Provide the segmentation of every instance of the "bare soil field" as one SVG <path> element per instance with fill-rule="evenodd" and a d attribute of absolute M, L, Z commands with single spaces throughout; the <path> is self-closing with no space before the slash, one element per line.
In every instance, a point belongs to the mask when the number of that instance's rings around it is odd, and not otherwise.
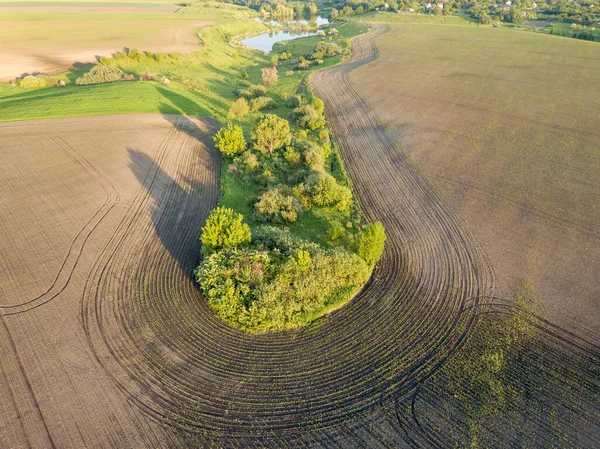
<path fill-rule="evenodd" d="M 370 218 L 384 222 L 388 236 L 385 255 L 364 295 L 372 298 L 371 304 L 384 303 L 387 315 L 394 315 L 403 333 L 397 337 L 404 349 L 387 355 L 405 376 L 399 384 L 382 396 L 379 412 L 384 421 L 372 416 L 367 428 L 379 430 L 361 441 L 340 439 L 342 447 L 450 447 L 504 447 L 563 448 L 597 447 L 600 442 L 600 350 L 595 335 L 580 328 L 581 336 L 554 324 L 533 312 L 531 306 L 536 292 L 529 286 L 516 297 L 507 300 L 485 294 L 493 287 L 494 272 L 488 260 L 464 226 L 428 181 L 375 109 L 359 94 L 362 84 L 357 87 L 347 80 L 375 60 L 378 54 L 373 39 L 383 36 L 390 28 L 377 23 L 370 33 L 353 40 L 353 56 L 348 63 L 315 74 L 311 81 L 313 90 L 325 100 L 328 115 L 361 204 Z M 427 342 L 428 351 L 422 353 L 413 339 L 417 335 Z M 402 283 L 403 278 L 415 276 L 416 284 Z M 409 360 L 418 361 L 420 370 L 411 370 Z M 446 328 L 447 321 L 455 324 L 452 330 Z M 385 279 L 382 288 L 373 288 Z M 479 283 L 480 289 L 468 290 Z"/>
<path fill-rule="evenodd" d="M 538 313 L 555 323 L 572 330 L 600 332 L 600 159 L 598 155 L 600 136 L 597 109 L 600 99 L 600 47 L 585 42 L 506 30 L 444 26 L 417 26 L 398 24 L 390 26 L 390 31 L 377 39 L 378 59 L 353 71 L 349 79 L 354 87 L 379 113 L 385 126 L 394 133 L 446 204 L 459 216 L 489 257 L 494 273 L 493 295 L 509 299 L 518 293 L 523 281 L 532 284 L 538 298 Z"/>
<path fill-rule="evenodd" d="M 132 241 L 132 267 L 138 266 L 149 240 L 166 251 L 176 251 L 174 239 L 184 239 L 190 248 L 186 255 L 196 261 L 199 249 L 198 233 L 206 216 L 216 203 L 218 191 L 219 161 L 208 138 L 216 130 L 213 120 L 184 119 L 172 116 L 106 116 L 10 123 L 0 125 L 0 272 L 0 417 L 0 448 L 32 447 L 46 448 L 117 447 L 177 447 L 171 434 L 146 417 L 119 388 L 96 355 L 83 325 L 82 296 L 96 288 L 90 281 L 97 262 L 132 231 L 141 240 Z M 171 268 L 173 278 L 186 279 L 189 275 L 176 262 Z M 123 299 L 117 295 L 105 298 L 113 306 Z M 165 225 L 173 232 L 171 240 L 167 240 Z M 141 279 L 148 283 L 147 272 Z"/>
<path fill-rule="evenodd" d="M 215 22 L 188 19 L 184 20 L 169 20 L 164 16 L 151 19 L 149 14 L 144 14 L 134 20 L 127 20 L 125 15 L 120 18 L 103 18 L 95 13 L 59 14 L 52 13 L 53 20 L 12 19 L 10 14 L 2 15 L 0 22 L 0 40 L 3 44 L 0 49 L 0 81 L 7 81 L 18 77 L 26 73 L 39 73 L 55 74 L 69 69 L 76 63 L 95 62 L 98 56 L 110 56 L 126 48 L 137 48 L 142 51 L 151 51 L 157 53 L 171 53 L 195 51 L 201 48 L 197 33 L 200 28 Z"/>

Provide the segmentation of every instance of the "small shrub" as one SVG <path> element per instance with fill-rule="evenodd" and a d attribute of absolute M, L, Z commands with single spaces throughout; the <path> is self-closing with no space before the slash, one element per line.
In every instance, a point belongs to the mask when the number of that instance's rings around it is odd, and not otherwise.
<path fill-rule="evenodd" d="M 315 97 L 312 102 L 312 105 L 315 110 L 320 114 L 324 114 L 325 106 L 323 101 L 319 98 L 317 98 Z"/>
<path fill-rule="evenodd" d="M 288 77 L 293 75 L 295 73 L 291 70 L 287 70 L 289 71 L 286 71 L 286 76 L 288 76 Z"/>
<path fill-rule="evenodd" d="M 245 117 L 248 113 L 250 111 L 250 107 L 247 100 L 242 97 L 235 101 L 230 108 L 228 115 L 228 119 L 232 119 L 236 117 L 241 118 Z"/>
<path fill-rule="evenodd" d="M 323 127 L 325 124 L 325 120 L 323 116 L 311 105 L 302 106 L 294 110 L 298 125 L 303 128 L 313 130 L 313 131 Z"/>
<path fill-rule="evenodd" d="M 258 97 L 265 96 L 267 91 L 267 87 L 262 85 L 251 85 L 246 89 L 241 89 L 237 91 L 238 97 L 242 97 L 248 100 Z"/>
<path fill-rule="evenodd" d="M 251 99 L 249 105 L 250 103 L 250 108 L 252 112 L 257 112 L 264 109 L 271 109 L 276 107 L 276 103 L 273 99 L 269 97 L 263 96 L 264 97 L 259 97 Z"/>
<path fill-rule="evenodd" d="M 106 56 L 101 56 L 99 59 L 99 64 L 104 65 L 111 65 L 113 62 L 114 61 L 110 58 Z"/>
<path fill-rule="evenodd" d="M 295 134 L 296 139 L 300 140 L 304 140 L 308 139 L 308 133 L 306 130 L 300 129 L 302 130 L 298 130 Z"/>
<path fill-rule="evenodd" d="M 114 82 L 122 80 L 124 74 L 122 70 L 116 67 L 108 66 L 96 65 L 89 72 L 85 74 L 81 77 L 76 80 L 76 85 L 88 85 L 106 83 Z"/>
<path fill-rule="evenodd" d="M 28 75 L 21 79 L 17 81 L 18 86 L 25 89 L 34 89 L 55 86 L 59 83 L 57 80 L 50 76 L 41 74 L 39 75 Z"/>
<path fill-rule="evenodd" d="M 277 67 L 271 67 L 269 68 L 263 68 L 262 71 L 262 81 L 265 86 L 270 86 L 275 85 L 278 81 Z"/>
<path fill-rule="evenodd" d="M 156 75 L 151 73 L 149 68 L 146 68 L 146 71 L 142 75 L 140 78 L 141 81 L 146 81 L 155 80 L 153 79 L 157 76 Z"/>
<path fill-rule="evenodd" d="M 288 98 L 286 102 L 286 107 L 294 109 L 300 107 L 302 104 L 302 98 L 298 95 L 293 95 Z"/>
<path fill-rule="evenodd" d="M 255 211 L 259 219 L 270 222 L 278 223 L 285 222 L 295 222 L 302 212 L 302 205 L 296 198 L 291 195 L 286 195 L 282 188 L 276 188 L 267 191 L 260 196 L 255 206 Z"/>
<path fill-rule="evenodd" d="M 366 225 L 360 235 L 359 248 L 358 252 L 359 256 L 365 260 L 370 267 L 373 267 L 380 258 L 383 252 L 386 238 L 384 226 L 379 222 Z"/>
<path fill-rule="evenodd" d="M 222 128 L 215 134 L 214 139 L 216 147 L 222 152 L 222 154 L 228 157 L 233 157 L 244 152 L 247 145 L 244 137 L 242 128 L 240 126 L 229 123 L 227 126 Z"/>
<path fill-rule="evenodd" d="M 210 214 L 202 231 L 201 237 L 202 247 L 202 254 L 209 255 L 214 252 L 224 248 L 229 248 L 249 243 L 251 240 L 251 233 L 250 228 L 247 224 L 243 223 L 243 216 L 232 209 L 223 207 L 217 207 Z"/>
<path fill-rule="evenodd" d="M 246 70 L 242 70 L 240 73 L 240 75 L 241 79 L 246 80 L 250 77 L 249 76 Z"/>

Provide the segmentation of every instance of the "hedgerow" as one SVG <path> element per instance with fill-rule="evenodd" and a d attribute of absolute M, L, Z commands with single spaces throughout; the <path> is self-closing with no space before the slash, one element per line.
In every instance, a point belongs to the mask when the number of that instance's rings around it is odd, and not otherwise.
<path fill-rule="evenodd" d="M 109 83 L 124 80 L 124 72 L 118 67 L 108 65 L 96 65 L 88 72 L 76 80 L 76 85 L 91 85 L 96 84 Z"/>

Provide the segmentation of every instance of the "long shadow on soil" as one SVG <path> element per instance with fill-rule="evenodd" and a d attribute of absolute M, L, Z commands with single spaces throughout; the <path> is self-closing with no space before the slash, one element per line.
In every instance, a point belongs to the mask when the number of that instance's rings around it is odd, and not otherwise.
<path fill-rule="evenodd" d="M 129 167 L 152 198 L 150 213 L 156 235 L 170 255 L 178 264 L 185 276 L 193 279 L 193 269 L 198 265 L 200 254 L 200 232 L 209 211 L 216 206 L 219 172 L 219 163 L 211 160 L 215 157 L 204 145 L 191 149 L 193 156 L 185 159 L 186 167 L 174 177 L 170 176 L 158 163 L 142 151 L 129 148 Z M 189 174 L 201 173 L 204 182 Z M 155 259 L 160 263 L 160 257 Z"/>

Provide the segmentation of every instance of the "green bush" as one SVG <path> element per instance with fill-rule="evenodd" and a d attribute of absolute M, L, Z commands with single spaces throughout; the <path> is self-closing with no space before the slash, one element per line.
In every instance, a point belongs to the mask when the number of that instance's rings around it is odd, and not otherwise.
<path fill-rule="evenodd" d="M 311 203 L 317 206 L 333 206 L 340 211 L 346 211 L 350 208 L 352 201 L 352 193 L 349 188 L 339 185 L 333 176 L 327 173 L 317 173 L 310 175 L 304 184 L 300 188 L 300 192 L 304 193 L 308 198 Z"/>
<path fill-rule="evenodd" d="M 301 96 L 297 95 L 293 95 L 288 98 L 286 102 L 286 107 L 293 109 L 295 109 L 301 106 L 302 104 L 302 100 Z"/>
<path fill-rule="evenodd" d="M 383 252 L 386 238 L 384 226 L 379 222 L 366 225 L 360 235 L 358 255 L 363 258 L 370 267 L 373 267 L 380 258 Z"/>
<path fill-rule="evenodd" d="M 228 157 L 233 157 L 244 152 L 247 146 L 242 129 L 240 126 L 229 123 L 227 126 L 220 129 L 213 138 L 217 147 L 222 153 L 224 155 Z"/>
<path fill-rule="evenodd" d="M 228 119 L 232 119 L 236 117 L 241 118 L 246 116 L 250 110 L 250 106 L 245 98 L 242 97 L 235 101 L 230 108 L 228 115 Z"/>
<path fill-rule="evenodd" d="M 245 248 L 231 248 L 216 252 L 202 262 L 194 272 L 211 308 L 216 314 L 231 324 L 246 330 L 259 332 L 292 328 L 306 324 L 310 317 L 329 304 L 345 300 L 367 281 L 369 274 L 369 269 L 364 260 L 356 255 L 339 250 L 324 250 L 316 244 L 299 240 L 286 231 L 262 226 L 253 236 L 254 247 Z"/>
<path fill-rule="evenodd" d="M 248 100 L 262 96 L 265 96 L 267 91 L 267 87 L 262 85 L 251 85 L 246 89 L 241 89 L 237 91 L 237 96 L 245 98 Z"/>
<path fill-rule="evenodd" d="M 257 112 L 264 109 L 272 109 L 276 107 L 276 102 L 272 98 L 264 96 L 251 99 L 249 104 L 252 112 Z"/>
<path fill-rule="evenodd" d="M 223 207 L 218 207 L 211 212 L 202 231 L 201 237 L 202 247 L 202 254 L 209 255 L 214 252 L 224 248 L 234 247 L 251 242 L 251 232 L 249 226 L 243 222 L 243 216 L 232 209 Z"/>
<path fill-rule="evenodd" d="M 331 57 L 336 56 L 342 54 L 342 48 L 338 44 L 331 42 L 320 41 L 317 45 L 314 52 L 311 56 L 311 59 L 319 59 Z"/>
<path fill-rule="evenodd" d="M 106 83 L 114 82 L 123 80 L 124 72 L 117 67 L 101 65 L 96 65 L 86 74 L 76 80 L 76 85 L 88 85 Z"/>
<path fill-rule="evenodd" d="M 311 105 L 306 105 L 295 109 L 294 112 L 298 125 L 303 128 L 312 130 L 316 130 L 325 126 L 325 119 L 321 113 Z"/>
<path fill-rule="evenodd" d="M 21 79 L 17 81 L 18 86 L 25 89 L 34 89 L 55 86 L 59 83 L 55 78 L 47 75 L 41 74 L 39 75 L 28 75 Z"/>
<path fill-rule="evenodd" d="M 143 55 L 137 48 L 131 48 L 128 53 L 128 57 L 137 61 L 139 61 L 142 59 Z"/>
<path fill-rule="evenodd" d="M 276 188 L 267 191 L 260 196 L 255 206 L 255 211 L 259 219 L 270 222 L 278 223 L 285 222 L 295 222 L 302 213 L 302 205 L 296 198 L 291 195 L 286 195 L 282 188 Z"/>

